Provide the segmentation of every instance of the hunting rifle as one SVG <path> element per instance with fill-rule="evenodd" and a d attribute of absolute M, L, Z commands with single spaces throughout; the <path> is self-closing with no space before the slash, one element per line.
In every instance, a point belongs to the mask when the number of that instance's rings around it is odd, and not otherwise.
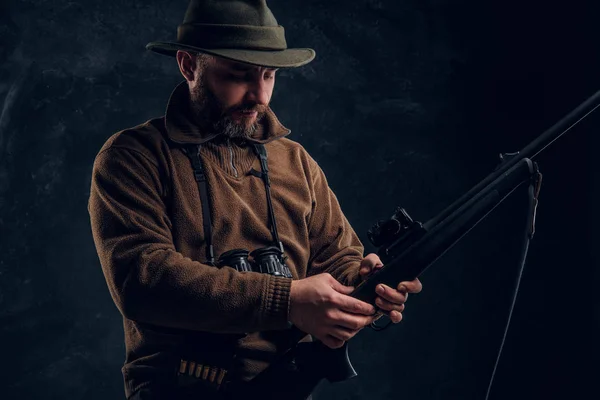
<path fill-rule="evenodd" d="M 375 287 L 381 283 L 394 287 L 400 282 L 414 280 L 474 227 L 519 186 L 528 181 L 531 204 L 531 210 L 528 223 L 528 240 L 533 236 L 537 198 L 541 176 L 536 164 L 530 160 L 592 112 L 600 105 L 600 90 L 519 152 L 500 155 L 501 163 L 492 173 L 436 216 L 425 223 L 414 221 L 403 208 L 397 208 L 390 220 L 377 222 L 368 233 L 369 240 L 378 248 L 377 252 L 384 265 L 356 287 L 351 296 L 374 305 L 376 296 Z M 346 342 L 340 349 L 331 349 L 319 342 L 300 342 L 307 334 L 292 326 L 292 334 L 288 349 L 282 356 L 252 380 L 233 390 L 235 397 L 285 399 L 305 399 L 323 378 L 333 383 L 345 380 L 357 375 L 349 360 Z M 527 239 L 522 255 L 520 277 L 527 250 Z M 518 288 L 518 279 L 509 320 Z M 496 361 L 495 371 L 501 350 Z"/>

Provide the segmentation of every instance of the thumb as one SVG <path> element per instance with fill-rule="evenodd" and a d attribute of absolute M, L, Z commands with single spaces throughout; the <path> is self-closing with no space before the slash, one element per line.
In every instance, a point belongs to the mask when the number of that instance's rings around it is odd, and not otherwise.
<path fill-rule="evenodd" d="M 362 276 L 367 275 L 373 271 L 373 270 L 381 268 L 383 265 L 378 255 L 374 253 L 371 253 L 364 257 L 360 264 L 359 273 Z"/>
<path fill-rule="evenodd" d="M 334 290 L 340 293 L 345 294 L 349 294 L 353 292 L 354 288 L 353 286 L 346 286 L 342 284 L 338 281 L 334 279 L 333 280 L 331 286 Z"/>

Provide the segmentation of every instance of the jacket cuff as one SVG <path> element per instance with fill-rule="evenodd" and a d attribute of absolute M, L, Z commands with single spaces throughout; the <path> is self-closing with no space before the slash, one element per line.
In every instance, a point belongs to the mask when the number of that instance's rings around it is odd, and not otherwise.
<path fill-rule="evenodd" d="M 288 321 L 290 304 L 290 293 L 292 280 L 293 279 L 273 276 L 269 276 L 267 282 L 266 295 L 264 296 L 263 307 L 264 324 L 266 325 L 266 329 L 285 329 L 289 327 Z"/>
<path fill-rule="evenodd" d="M 345 269 L 344 268 L 338 276 L 333 275 L 339 282 L 346 286 L 353 286 L 355 287 L 362 282 L 359 272 L 360 266 L 361 261 L 351 262 Z"/>

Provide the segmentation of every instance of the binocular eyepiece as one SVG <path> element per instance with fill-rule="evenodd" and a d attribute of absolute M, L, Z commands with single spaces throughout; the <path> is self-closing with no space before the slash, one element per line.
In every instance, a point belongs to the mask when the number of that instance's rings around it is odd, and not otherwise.
<path fill-rule="evenodd" d="M 240 272 L 254 272 L 265 273 L 276 276 L 292 278 L 292 274 L 285 263 L 286 258 L 283 253 L 278 247 L 271 246 L 262 248 L 250 252 L 244 249 L 236 249 L 230 250 L 222 254 L 217 261 L 216 266 L 220 268 L 224 266 L 228 266 L 234 268 Z"/>

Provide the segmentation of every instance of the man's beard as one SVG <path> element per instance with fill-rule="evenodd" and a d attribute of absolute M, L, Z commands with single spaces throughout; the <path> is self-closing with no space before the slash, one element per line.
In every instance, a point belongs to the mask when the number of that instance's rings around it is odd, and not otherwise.
<path fill-rule="evenodd" d="M 214 133 L 221 134 L 230 138 L 238 138 L 247 139 L 252 137 L 259 127 L 259 123 L 267 110 L 267 106 L 254 103 L 245 103 L 231 107 L 227 107 L 221 103 L 210 89 L 202 77 L 199 82 L 201 83 L 194 88 L 190 88 L 191 110 L 197 122 L 203 127 L 210 130 Z M 232 116 L 233 112 L 245 112 L 256 111 L 257 115 L 253 122 L 249 122 L 243 118 L 239 121 L 235 121 Z"/>

